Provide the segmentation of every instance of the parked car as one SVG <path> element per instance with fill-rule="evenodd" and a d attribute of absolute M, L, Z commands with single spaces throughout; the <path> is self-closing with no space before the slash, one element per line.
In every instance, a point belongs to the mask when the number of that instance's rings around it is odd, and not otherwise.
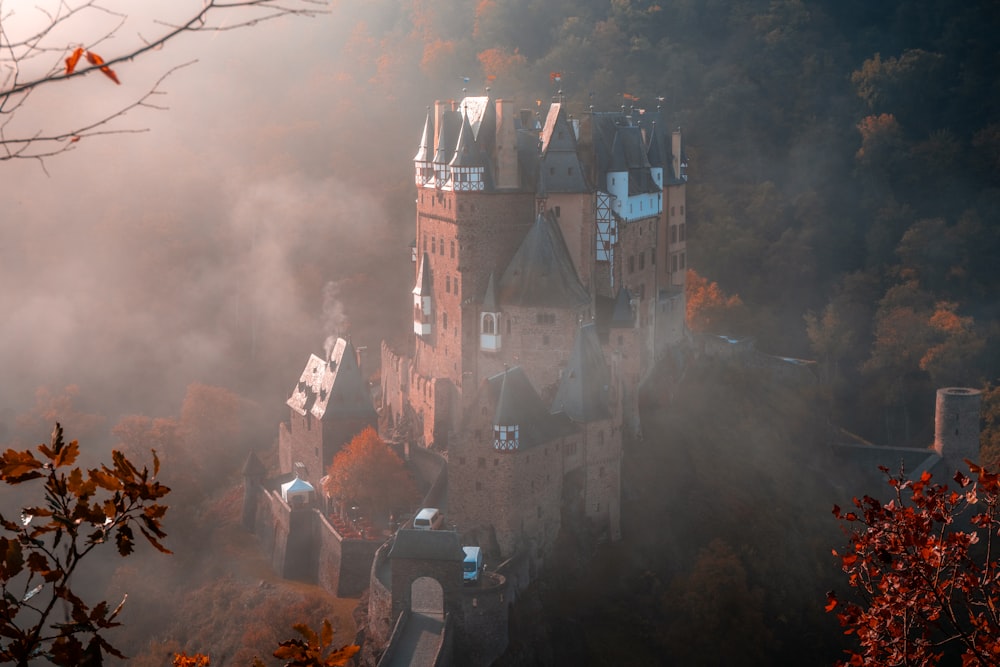
<path fill-rule="evenodd" d="M 476 546 L 464 546 L 463 550 L 465 554 L 463 565 L 463 579 L 464 583 L 475 583 L 479 578 L 480 574 L 483 570 L 483 559 L 481 547 Z"/>
<path fill-rule="evenodd" d="M 439 530 L 443 524 L 444 517 L 438 508 L 422 508 L 415 517 L 413 523 L 413 528 L 419 530 Z"/>

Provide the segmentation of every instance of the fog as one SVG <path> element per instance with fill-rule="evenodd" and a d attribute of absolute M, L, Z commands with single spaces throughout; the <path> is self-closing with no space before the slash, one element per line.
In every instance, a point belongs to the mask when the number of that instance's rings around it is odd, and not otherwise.
<path fill-rule="evenodd" d="M 341 111 L 345 106 L 330 80 L 340 48 L 337 16 L 281 19 L 230 32 L 184 36 L 161 49 L 115 67 L 121 87 L 96 74 L 42 88 L 15 120 L 15 126 L 58 130 L 143 94 L 171 67 L 195 60 L 163 81 L 155 103 L 168 109 L 134 109 L 113 126 L 128 133 L 84 138 L 66 153 L 44 159 L 0 161 L 0 308 L 5 315 L 0 329 L 1 419 L 10 422 L 34 405 L 36 387 L 78 385 L 82 410 L 107 416 L 107 428 L 122 414 L 175 415 L 187 384 L 198 381 L 227 387 L 268 405 L 280 406 L 302 363 L 330 335 L 353 335 L 378 349 L 371 313 L 349 312 L 344 297 L 358 307 L 362 279 L 349 280 L 379 259 L 406 260 L 412 225 L 392 212 L 393 172 L 384 187 L 364 180 L 356 165 L 395 158 L 394 129 L 376 134 Z M 113 40 L 103 47 L 108 57 L 120 45 Z"/>

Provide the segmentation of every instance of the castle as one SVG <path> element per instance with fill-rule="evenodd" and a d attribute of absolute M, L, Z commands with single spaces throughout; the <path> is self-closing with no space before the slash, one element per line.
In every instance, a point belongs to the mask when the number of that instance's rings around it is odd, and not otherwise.
<path fill-rule="evenodd" d="M 560 98 L 543 115 L 516 109 L 511 101 L 484 96 L 436 102 L 426 119 L 414 159 L 417 210 L 414 248 L 413 333 L 407 350 L 394 350 L 384 343 L 381 350 L 380 425 L 384 431 L 447 455 L 448 517 L 461 529 L 489 534 L 503 557 L 528 548 L 544 555 L 559 529 L 561 506 L 577 506 L 607 539 L 619 538 L 619 476 L 623 428 L 639 431 L 637 389 L 645 370 L 684 336 L 686 248 L 685 204 L 686 166 L 679 130 L 666 131 L 661 112 L 636 109 L 571 115 Z"/>
<path fill-rule="evenodd" d="M 257 535 L 276 570 L 285 577 L 315 582 L 339 596 L 370 591 L 367 632 L 374 646 L 386 646 L 404 624 L 418 580 L 437 577 L 437 610 L 455 629 L 447 643 L 476 664 L 487 664 L 506 647 L 509 607 L 552 550 L 564 516 L 584 519 L 598 539 L 620 539 L 621 448 L 626 432 L 639 433 L 638 388 L 645 374 L 685 340 L 686 166 L 679 130 L 666 131 L 661 112 L 635 108 L 571 115 L 560 98 L 543 115 L 485 95 L 435 104 L 426 119 L 414 159 L 416 202 L 412 328 L 405 350 L 381 344 L 381 382 L 374 393 L 366 380 L 358 350 L 343 337 L 309 358 L 287 401 L 290 418 L 279 425 L 279 474 L 271 477 L 253 454 L 246 463 L 243 525 Z M 321 497 L 322 478 L 337 452 L 360 431 L 376 422 L 383 436 L 397 447 L 430 488 L 423 502 L 443 509 L 452 531 L 399 530 L 389 542 L 345 524 Z M 490 566 L 477 587 L 462 587 L 461 545 L 481 545 Z"/>

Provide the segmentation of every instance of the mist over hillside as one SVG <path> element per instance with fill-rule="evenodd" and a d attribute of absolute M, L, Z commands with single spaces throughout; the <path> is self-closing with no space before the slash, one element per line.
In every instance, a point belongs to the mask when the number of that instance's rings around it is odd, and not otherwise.
<path fill-rule="evenodd" d="M 219 443 L 212 472 L 232 482 L 248 448 L 269 446 L 302 363 L 331 334 L 345 334 L 372 350 L 406 326 L 413 275 L 408 245 L 413 235 L 412 159 L 428 104 L 484 90 L 536 112 L 560 94 L 573 114 L 625 106 L 662 109 L 684 132 L 689 168 L 690 263 L 694 269 L 744 300 L 749 317 L 718 332 L 755 338 L 759 349 L 818 360 L 822 385 L 817 408 L 824 417 L 886 444 L 927 443 L 935 386 L 980 386 L 1000 376 L 997 256 L 1000 249 L 1000 90 L 995 83 L 1000 6 L 987 2 L 738 1 L 454 0 L 331 2 L 328 13 L 310 21 L 279 21 L 202 40 L 186 39 L 121 69 L 121 94 L 137 94 L 169 66 L 199 58 L 167 81 L 169 111 L 141 114 L 135 125 L 150 132 L 93 139 L 45 163 L 0 161 L 0 369 L 0 442 L 24 447 L 46 439 L 52 416 L 66 422 L 67 433 L 102 455 L 119 441 L 110 430 L 127 415 L 176 418 L 191 383 L 225 387 L 254 407 L 238 442 Z M 86 78 L 41 97 L 43 117 L 67 108 L 82 114 L 109 91 Z M 645 561 L 693 564 L 712 539 L 643 545 Z M 747 574 L 748 600 L 757 586 L 772 605 L 767 555 L 747 554 L 730 542 Z M 745 508 L 761 501 L 734 471 L 727 483 Z M 731 450 L 697 446 L 697 428 L 686 450 L 733 458 Z M 700 503 L 707 524 L 733 507 Z M 675 474 L 697 462 L 682 458 L 657 461 Z M 776 451 L 779 465 L 807 464 Z M 196 506 L 204 490 L 176 502 Z M 665 588 L 674 572 L 654 572 Z"/>

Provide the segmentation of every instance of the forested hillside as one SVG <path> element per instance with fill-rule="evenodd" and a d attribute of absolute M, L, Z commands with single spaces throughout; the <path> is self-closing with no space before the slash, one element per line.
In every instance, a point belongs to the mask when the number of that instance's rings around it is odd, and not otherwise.
<path fill-rule="evenodd" d="M 334 77 L 344 91 L 344 112 L 362 103 L 368 121 L 407 130 L 397 137 L 403 148 L 414 145 L 425 104 L 490 87 L 493 93 L 533 109 L 561 90 L 574 112 L 628 105 L 643 109 L 661 105 L 684 133 L 690 164 L 689 209 L 691 263 L 697 271 L 743 299 L 750 315 L 734 333 L 754 336 L 763 350 L 817 358 L 830 385 L 832 417 L 881 442 L 926 441 L 934 386 L 981 383 L 997 376 L 997 273 L 1000 155 L 1000 52 L 995 45 L 1000 9 L 995 3 L 813 1 L 561 0 L 483 0 L 475 4 L 441 0 L 419 0 L 403 5 L 385 0 L 364 5 L 364 18 L 357 21 L 354 2 L 336 7 L 351 23 L 340 53 L 349 60 Z M 392 164 L 402 178 L 409 166 L 404 153 L 392 152 Z"/>

